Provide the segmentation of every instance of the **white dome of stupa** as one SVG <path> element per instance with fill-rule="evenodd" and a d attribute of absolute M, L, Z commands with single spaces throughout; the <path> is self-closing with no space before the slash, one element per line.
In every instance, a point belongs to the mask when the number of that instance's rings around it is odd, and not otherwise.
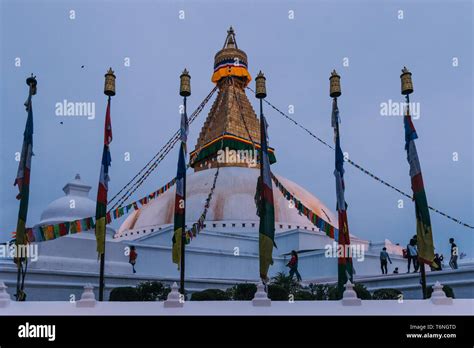
<path fill-rule="evenodd" d="M 206 218 L 206 223 L 211 224 L 218 221 L 220 226 L 227 221 L 227 225 L 234 223 L 248 223 L 248 228 L 253 222 L 258 229 L 259 218 L 256 214 L 255 195 L 257 181 L 260 171 L 254 168 L 236 167 L 221 167 L 215 189 Z M 175 186 L 160 196 L 129 215 L 116 233 L 115 238 L 124 237 L 131 230 L 155 230 L 168 225 L 173 224 L 175 199 Z M 186 191 L 186 222 L 188 226 L 197 221 L 203 212 L 205 201 L 209 193 L 217 169 L 213 168 L 187 174 Z M 273 184 L 273 191 L 275 211 L 275 222 L 276 232 L 298 228 L 312 230 L 319 230 L 307 218 L 299 213 Z M 279 175 L 275 175 L 280 182 L 305 205 L 332 224 L 337 226 L 337 218 L 320 200 L 297 184 Z"/>

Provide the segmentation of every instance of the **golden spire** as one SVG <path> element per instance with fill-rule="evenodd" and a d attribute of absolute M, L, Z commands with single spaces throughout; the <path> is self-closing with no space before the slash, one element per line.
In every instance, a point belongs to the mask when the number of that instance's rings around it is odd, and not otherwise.
<path fill-rule="evenodd" d="M 227 36 L 224 44 L 223 49 L 228 48 L 238 48 L 237 45 L 235 37 L 235 33 L 233 28 L 231 25 L 229 29 L 227 32 Z"/>
<path fill-rule="evenodd" d="M 249 166 L 242 162 L 230 162 L 223 163 L 219 161 L 218 153 L 222 148 L 231 151 L 253 151 L 260 145 L 260 124 L 255 112 L 245 92 L 245 88 L 251 80 L 247 67 L 247 56 L 245 52 L 237 47 L 234 29 L 230 27 L 227 33 L 224 47 L 215 54 L 214 67 L 214 73 L 211 80 L 219 86 L 218 94 L 199 135 L 195 149 L 190 155 L 190 164 L 197 171 L 220 166 Z M 275 162 L 274 151 L 269 149 L 271 163 Z M 261 76 L 261 80 L 265 78 Z"/>

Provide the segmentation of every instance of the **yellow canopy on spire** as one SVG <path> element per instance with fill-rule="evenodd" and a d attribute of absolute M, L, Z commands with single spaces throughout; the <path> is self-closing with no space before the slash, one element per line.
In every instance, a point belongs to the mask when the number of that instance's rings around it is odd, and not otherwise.
<path fill-rule="evenodd" d="M 248 71 L 244 66 L 224 66 L 219 68 L 213 73 L 212 78 L 211 77 L 212 82 L 217 83 L 221 78 L 229 76 L 245 77 L 247 79 L 246 86 L 252 80 L 251 76 Z"/>

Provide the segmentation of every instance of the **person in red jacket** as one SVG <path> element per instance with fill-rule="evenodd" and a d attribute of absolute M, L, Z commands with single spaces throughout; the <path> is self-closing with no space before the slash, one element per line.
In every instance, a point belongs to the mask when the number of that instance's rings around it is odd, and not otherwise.
<path fill-rule="evenodd" d="M 295 250 L 292 250 L 291 253 L 291 258 L 287 265 L 290 269 L 289 274 L 290 277 L 293 278 L 293 275 L 296 274 L 297 280 L 299 282 L 301 282 L 302 278 L 297 268 L 298 268 L 298 256 Z"/>
<path fill-rule="evenodd" d="M 137 253 L 135 249 L 136 249 L 135 246 L 131 246 L 130 249 L 129 259 L 129 263 L 132 265 L 133 273 L 136 273 L 135 266 L 136 261 L 137 257 Z"/>

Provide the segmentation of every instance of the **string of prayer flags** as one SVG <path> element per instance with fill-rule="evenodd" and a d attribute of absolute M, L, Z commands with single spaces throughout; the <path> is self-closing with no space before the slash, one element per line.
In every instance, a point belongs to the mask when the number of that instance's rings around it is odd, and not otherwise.
<path fill-rule="evenodd" d="M 198 233 L 204 228 L 205 224 L 204 224 L 210 204 L 216 185 L 217 178 L 219 174 L 219 167 L 218 167 L 214 176 L 213 183 L 208 196 L 205 203 L 204 208 L 202 213 L 197 221 L 198 222 L 193 223 L 192 227 L 186 231 L 186 244 L 188 244 L 193 238 L 197 236 Z"/>
<path fill-rule="evenodd" d="M 293 202 L 295 207 L 298 211 L 300 215 L 304 215 L 321 231 L 325 233 L 329 237 L 334 239 L 338 234 L 338 229 L 325 220 L 303 204 L 302 202 L 289 192 L 273 174 L 271 174 L 274 182 L 276 186 L 287 200 Z"/>
<path fill-rule="evenodd" d="M 78 233 L 89 230 L 94 229 L 97 221 L 92 217 L 88 217 L 82 219 L 50 225 L 38 226 L 31 228 L 26 228 L 25 233 L 28 243 L 36 242 L 40 242 L 52 240 L 66 235 Z M 111 211 L 106 214 L 106 223 L 109 224 L 114 220 L 118 219 L 131 211 L 138 210 L 140 205 L 144 205 L 149 203 L 149 201 L 157 198 L 172 187 L 176 183 L 176 179 L 174 178 L 159 189 L 148 195 L 140 199 L 125 206 L 119 207 Z M 12 232 L 12 240 L 16 241 L 16 232 Z"/>

